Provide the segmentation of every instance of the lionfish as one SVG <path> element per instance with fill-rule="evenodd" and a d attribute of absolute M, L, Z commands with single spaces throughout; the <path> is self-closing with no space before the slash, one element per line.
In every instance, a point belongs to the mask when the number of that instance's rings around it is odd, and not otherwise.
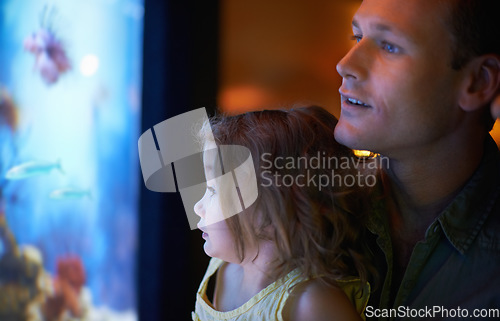
<path fill-rule="evenodd" d="M 54 11 L 44 7 L 41 16 L 41 27 L 30 35 L 24 39 L 24 48 L 28 51 L 35 55 L 35 62 L 34 69 L 39 72 L 45 83 L 49 85 L 53 84 L 58 80 L 59 76 L 67 71 L 71 68 L 71 65 L 67 55 L 66 50 L 63 44 L 53 31 L 49 25 L 49 21 L 53 17 Z"/>

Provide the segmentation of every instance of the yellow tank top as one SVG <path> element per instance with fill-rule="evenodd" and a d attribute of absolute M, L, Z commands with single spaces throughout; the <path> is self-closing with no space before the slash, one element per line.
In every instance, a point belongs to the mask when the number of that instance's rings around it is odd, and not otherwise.
<path fill-rule="evenodd" d="M 195 311 L 191 313 L 193 321 L 212 321 L 216 320 L 233 321 L 251 321 L 255 320 L 264 321 L 283 321 L 282 312 L 284 306 L 289 295 L 289 289 L 296 284 L 302 281 L 298 270 L 291 271 L 285 277 L 281 278 L 269 285 L 241 306 L 231 311 L 223 312 L 215 310 L 208 298 L 206 293 L 209 280 L 215 273 L 224 261 L 216 258 L 212 258 L 198 290 L 196 297 Z M 364 310 L 367 304 L 369 296 L 369 284 L 366 285 L 361 298 L 359 292 L 357 292 L 361 285 L 359 279 L 352 279 L 348 280 L 340 280 L 339 284 L 355 307 L 364 321 Z"/>

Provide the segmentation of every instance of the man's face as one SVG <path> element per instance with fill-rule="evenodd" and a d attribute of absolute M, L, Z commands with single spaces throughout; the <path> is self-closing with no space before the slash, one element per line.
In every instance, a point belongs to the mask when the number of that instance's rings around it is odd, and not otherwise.
<path fill-rule="evenodd" d="M 358 41 L 336 67 L 344 82 L 340 88 L 342 104 L 341 115 L 335 131 L 336 140 L 354 149 L 366 149 L 392 157 L 402 157 L 407 153 L 437 147 L 450 137 L 463 119 L 464 114 L 458 107 L 457 99 L 461 72 L 451 69 L 452 45 L 450 32 L 445 25 L 446 12 L 436 0 L 364 0 L 353 20 L 353 35 Z"/>

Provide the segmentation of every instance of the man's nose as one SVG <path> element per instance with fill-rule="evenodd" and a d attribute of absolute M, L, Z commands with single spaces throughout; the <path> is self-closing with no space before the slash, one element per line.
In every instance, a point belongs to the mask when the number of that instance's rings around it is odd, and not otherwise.
<path fill-rule="evenodd" d="M 362 81 L 366 76 L 366 71 L 367 65 L 371 58 L 371 54 L 369 51 L 369 44 L 362 39 L 353 47 L 349 51 L 341 60 L 336 67 L 337 71 L 344 80 L 349 79 Z"/>

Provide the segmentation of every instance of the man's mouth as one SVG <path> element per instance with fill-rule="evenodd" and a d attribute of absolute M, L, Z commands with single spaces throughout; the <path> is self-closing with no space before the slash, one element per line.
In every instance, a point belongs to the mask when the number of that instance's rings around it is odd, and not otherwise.
<path fill-rule="evenodd" d="M 358 100 L 354 98 L 350 98 L 346 97 L 343 96 L 344 100 L 348 103 L 352 105 L 364 107 L 371 107 L 371 106 L 367 104 L 362 101 Z"/>

